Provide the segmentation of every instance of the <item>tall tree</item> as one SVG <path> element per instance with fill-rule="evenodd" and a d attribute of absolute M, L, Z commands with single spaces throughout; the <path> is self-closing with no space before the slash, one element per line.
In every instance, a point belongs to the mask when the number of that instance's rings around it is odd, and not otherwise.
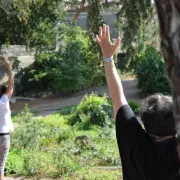
<path fill-rule="evenodd" d="M 4 3 L 0 3 L 0 44 L 8 44 L 25 45 L 32 48 L 35 47 L 40 50 L 44 50 L 53 45 L 55 46 L 56 36 L 56 24 L 62 19 L 64 11 L 60 0 L 53 0 L 49 1 L 45 0 L 15 0 L 8 4 Z"/>
<path fill-rule="evenodd" d="M 178 0 L 155 0 L 155 2 L 159 19 L 160 27 L 161 42 L 161 46 L 162 52 L 164 57 L 166 70 L 172 90 L 173 97 L 174 103 L 174 117 L 175 117 L 178 136 L 178 139 L 180 139 L 180 1 Z M 178 150 L 179 154 L 179 158 L 180 156 L 180 140 L 179 142 Z"/>
<path fill-rule="evenodd" d="M 22 37 L 22 32 L 21 28 L 24 23 L 26 23 L 22 21 L 26 19 L 24 18 L 27 18 L 27 15 L 29 11 L 29 2 L 26 1 L 22 2 L 21 0 L 19 1 L 13 1 L 9 0 L 5 1 L 6 0 L 1 0 L 0 3 L 0 45 L 7 43 L 12 43 L 13 45 L 15 41 L 21 41 Z M 14 38 L 11 37 L 15 36 L 14 37 Z M 18 32 L 17 30 L 18 28 Z"/>
<path fill-rule="evenodd" d="M 129 60 L 133 60 L 135 56 L 143 47 L 145 27 L 150 22 L 153 17 L 154 13 L 153 9 L 153 5 L 150 0 L 145 0 L 147 1 L 141 0 L 135 0 L 137 1 L 131 0 L 126 1 L 124 0 L 119 0 L 118 3 L 119 10 L 116 15 L 118 20 L 118 22 L 121 28 L 120 30 L 122 34 L 122 49 L 123 49 L 127 52 L 128 58 Z"/>
<path fill-rule="evenodd" d="M 88 30 L 93 33 L 96 34 L 98 33 L 99 29 L 99 28 L 104 22 L 102 15 L 101 17 L 101 12 L 103 8 L 102 5 L 101 0 L 88 0 L 88 2 L 90 6 L 88 10 L 87 22 Z"/>
<path fill-rule="evenodd" d="M 95 40 L 95 36 L 98 32 L 99 31 L 99 27 L 103 25 L 104 21 L 103 17 L 101 16 L 101 12 L 103 9 L 101 0 L 88 0 L 89 7 L 88 10 L 87 23 L 88 33 L 90 37 L 91 43 L 91 48 L 95 55 L 96 56 L 92 59 L 95 61 L 92 61 L 92 67 L 98 66 L 100 69 L 101 61 L 97 60 L 102 58 L 102 54 L 100 52 L 100 48 L 97 44 Z"/>
<path fill-rule="evenodd" d="M 97 34 L 100 26 L 104 23 L 104 20 L 102 16 L 101 17 L 101 12 L 103 9 L 103 5 L 101 5 L 105 2 L 101 0 L 74 0 L 70 1 L 66 1 L 66 5 L 69 9 L 69 11 L 72 10 L 76 12 L 75 17 L 74 15 L 74 20 L 77 20 L 78 16 L 82 13 L 80 12 L 86 12 L 88 13 L 87 18 L 87 27 L 88 31 L 87 32 L 90 38 L 91 42 L 91 49 L 94 53 L 94 58 L 91 58 L 95 61 L 91 61 L 92 65 L 92 69 L 93 68 L 96 66 L 99 66 L 95 68 L 97 68 L 101 65 L 101 61 L 97 60 L 103 57 L 102 56 L 100 52 L 100 49 L 95 40 L 95 34 Z"/>

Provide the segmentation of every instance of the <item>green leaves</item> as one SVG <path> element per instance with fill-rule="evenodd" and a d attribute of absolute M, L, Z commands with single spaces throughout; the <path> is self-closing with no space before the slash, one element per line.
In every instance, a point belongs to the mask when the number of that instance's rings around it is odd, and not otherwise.
<path fill-rule="evenodd" d="M 92 85 L 102 85 L 105 81 L 105 76 L 102 67 L 98 67 L 95 62 L 101 63 L 101 59 L 97 59 L 97 54 L 92 51 L 91 46 L 91 42 L 86 32 L 79 27 L 75 26 L 69 26 L 69 24 L 62 24 L 59 29 L 59 37 L 60 41 L 59 48 L 56 52 L 52 53 L 41 53 L 36 56 L 36 61 L 32 67 L 26 69 L 24 75 L 23 74 L 19 83 L 23 84 L 23 91 L 27 91 L 32 90 L 36 91 L 39 90 L 44 90 L 56 92 L 63 94 L 66 93 L 66 94 L 82 90 Z"/>
<path fill-rule="evenodd" d="M 29 0 L 16 0 L 12 2 L 14 3 L 9 3 L 9 5 L 6 9 L 10 8 L 10 13 L 5 12 L 1 7 L 0 10 L 0 27 L 1 31 L 0 36 L 0 45 L 8 43 L 8 44 L 25 45 L 28 47 L 32 48 L 36 47 L 37 51 L 41 51 L 45 49 L 51 49 L 55 47 L 57 31 L 54 25 L 61 20 L 64 16 L 64 10 L 61 5 L 62 3 L 57 0 L 45 1 L 47 0 L 37 0 L 33 1 Z M 5 3 L 2 4 L 6 5 Z"/>
<path fill-rule="evenodd" d="M 74 114 L 73 115 L 70 123 L 73 125 L 83 128 L 84 130 L 90 128 L 92 124 L 93 125 L 97 125 L 102 127 L 111 126 L 112 110 L 112 108 L 108 101 L 106 96 L 100 97 L 94 94 L 92 94 L 89 96 L 86 95 L 77 107 L 77 108 Z M 81 123 L 78 123 L 79 122 Z"/>
<path fill-rule="evenodd" d="M 149 95 L 155 93 L 170 93 L 170 90 L 167 78 L 166 77 L 164 66 L 164 63 L 159 52 L 158 52 L 152 47 L 146 47 L 145 51 L 140 54 L 137 59 L 138 59 L 138 64 L 136 70 L 136 72 L 138 83 L 139 88 L 141 89 L 144 95 Z"/>
<path fill-rule="evenodd" d="M 102 9 L 101 0 L 88 0 L 89 6 L 87 21 L 88 30 L 93 33 L 96 34 L 98 34 L 99 27 L 103 25 L 104 21 L 103 17 L 100 14 L 100 13 Z"/>
<path fill-rule="evenodd" d="M 152 41 L 152 38 L 155 38 L 154 31 L 159 28 L 154 29 L 154 27 L 157 23 L 157 19 L 155 22 L 155 8 L 153 4 L 152 5 L 151 0 L 145 0 L 147 1 L 141 0 L 129 0 L 127 1 L 123 0 L 119 0 L 120 8 L 119 7 L 119 12 L 117 14 L 118 22 L 120 29 L 120 33 L 122 36 L 122 42 L 121 40 L 122 45 L 122 49 L 126 51 L 127 53 L 127 59 L 130 61 L 126 64 L 131 63 L 133 63 L 134 59 L 134 56 L 142 51 L 144 47 L 144 44 L 150 44 L 150 41 Z M 152 43 L 153 46 L 156 46 L 156 44 Z"/>
<path fill-rule="evenodd" d="M 28 108 L 27 107 L 20 113 L 13 118 L 13 123 L 15 120 L 15 130 L 11 136 L 11 146 L 6 165 L 6 173 L 10 176 L 31 176 L 39 178 L 40 177 L 70 179 L 76 178 L 77 179 L 116 179 L 120 176 L 112 176 L 113 172 L 111 172 L 106 176 L 102 170 L 98 176 L 97 169 L 92 170 L 92 167 L 107 166 L 119 166 L 119 153 L 115 136 L 115 130 L 114 126 L 109 126 L 105 122 L 104 115 L 108 116 L 108 111 L 112 111 L 112 106 L 109 104 L 106 96 L 100 97 L 94 94 L 91 95 L 85 97 L 78 107 L 78 111 L 80 111 L 81 120 L 82 120 L 81 124 L 76 123 L 76 127 L 70 125 L 69 121 L 71 121 L 72 114 L 76 113 L 76 107 L 67 108 L 62 111 L 54 113 L 45 117 L 33 117 Z M 82 112 L 87 112 L 88 110 L 90 115 L 94 112 L 99 115 L 96 120 L 96 123 L 89 121 L 90 116 Z M 89 124 L 86 122 L 90 122 L 91 128 L 87 128 Z M 102 106 L 108 104 L 108 108 Z M 100 126 L 102 122 L 104 123 L 103 127 Z"/>

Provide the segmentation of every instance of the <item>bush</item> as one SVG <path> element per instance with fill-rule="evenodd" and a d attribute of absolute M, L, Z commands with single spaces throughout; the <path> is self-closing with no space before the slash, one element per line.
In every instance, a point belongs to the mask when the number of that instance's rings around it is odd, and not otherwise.
<path fill-rule="evenodd" d="M 129 105 L 132 109 L 135 114 L 138 114 L 140 111 L 141 105 L 142 104 L 138 102 L 133 99 L 130 99 L 128 102 Z"/>
<path fill-rule="evenodd" d="M 57 134 L 58 138 L 57 136 L 57 142 L 60 143 L 61 141 L 65 141 L 73 137 L 74 136 L 72 128 L 59 128 L 58 135 Z"/>
<path fill-rule="evenodd" d="M 8 174 L 12 174 L 21 175 L 25 173 L 24 167 L 25 161 L 24 163 L 24 158 L 22 156 L 21 152 L 16 150 L 12 150 L 14 151 L 10 151 L 8 154 L 8 158 L 6 164 L 6 171 L 4 171 Z"/>
<path fill-rule="evenodd" d="M 119 170 L 115 171 L 109 170 L 101 170 L 94 168 L 95 169 L 90 169 L 85 171 L 79 172 L 78 172 L 76 176 L 78 177 L 78 180 L 118 180 L 116 179 L 121 180 L 123 179 L 122 174 Z M 68 180 L 70 180 L 69 178 Z"/>
<path fill-rule="evenodd" d="M 7 174 L 24 175 L 30 176 L 43 174 L 46 171 L 47 174 L 47 170 L 50 164 L 52 165 L 53 163 L 53 158 L 51 154 L 50 153 L 42 152 L 33 149 L 29 150 L 21 149 L 23 150 L 13 150 L 9 152 L 8 159 L 6 165 L 6 172 Z"/>
<path fill-rule="evenodd" d="M 74 160 L 74 159 L 66 155 L 61 153 L 60 151 L 60 153 L 56 151 L 54 154 L 54 162 L 57 166 L 58 171 L 57 175 L 61 177 L 62 176 L 69 176 L 73 174 L 75 173 L 73 172 L 76 172 L 80 167 Z"/>
<path fill-rule="evenodd" d="M 37 175 L 41 175 L 45 176 L 47 173 L 49 169 L 53 164 L 53 158 L 51 154 L 50 153 L 42 152 L 35 150 L 28 150 L 24 156 L 25 165 L 24 166 L 26 174 L 26 175 L 31 176 Z"/>
<path fill-rule="evenodd" d="M 119 154 L 118 150 L 116 154 L 113 148 L 112 150 L 112 147 L 105 146 L 105 149 L 102 148 L 98 153 L 99 163 L 100 166 L 116 166 L 120 165 L 120 161 L 119 158 L 117 158 Z"/>
<path fill-rule="evenodd" d="M 66 107 L 61 110 L 60 109 L 60 114 L 63 115 L 67 115 L 73 113 L 73 112 L 76 108 L 78 106 L 68 106 L 70 107 Z"/>
<path fill-rule="evenodd" d="M 50 146 L 52 146 L 57 142 L 59 143 L 66 140 L 74 135 L 73 132 L 72 128 L 68 124 L 68 120 L 64 117 L 61 115 L 57 114 L 49 115 L 45 118 L 41 117 L 35 117 L 33 118 L 31 113 L 29 111 L 28 107 L 26 106 L 23 111 L 17 114 L 13 119 L 13 121 L 19 122 L 20 124 L 21 125 L 17 126 L 15 132 L 12 133 L 11 143 L 13 148 L 18 149 L 31 149 L 33 148 L 38 149 Z"/>
<path fill-rule="evenodd" d="M 143 94 L 146 95 L 150 95 L 154 93 L 170 93 L 170 90 L 167 78 L 166 77 L 164 65 L 164 63 L 159 52 L 155 49 L 152 47 L 147 47 L 144 52 L 139 55 L 138 58 L 138 62 L 136 70 L 137 79 L 138 83 L 138 87 L 141 89 Z"/>
<path fill-rule="evenodd" d="M 29 108 L 26 104 L 24 108 L 24 109 L 13 118 L 13 122 L 25 123 L 29 123 L 32 119 L 34 115 L 34 114 L 30 112 Z"/>
<path fill-rule="evenodd" d="M 90 113 L 86 114 L 82 114 L 82 113 L 80 114 L 75 114 L 72 116 L 70 122 L 72 126 L 73 124 L 73 128 L 76 130 L 89 130 L 93 127 L 90 126 L 92 125 L 90 121 L 91 118 Z"/>
<path fill-rule="evenodd" d="M 93 59 L 94 56 L 91 50 L 91 42 L 85 31 L 84 31 L 79 27 L 73 26 L 75 27 L 69 27 L 65 25 L 62 31 L 61 38 L 61 44 L 59 48 L 58 52 L 42 53 L 37 55 L 36 60 L 32 67 L 30 67 L 24 70 L 24 73 L 20 72 L 21 75 L 17 89 L 19 85 L 21 88 L 21 93 L 31 90 L 32 91 L 44 90 L 47 91 L 59 92 L 63 94 L 68 93 L 79 91 L 93 85 L 101 85 L 105 83 L 105 76 L 102 67 L 98 66 L 94 66 L 89 62 L 94 60 Z M 23 83 L 23 88 L 21 87 Z"/>
<path fill-rule="evenodd" d="M 11 140 L 12 147 L 16 149 L 28 149 L 35 148 L 39 149 L 52 143 L 55 133 L 53 133 L 53 129 L 52 127 L 48 127 L 44 122 L 38 119 L 34 119 L 30 122 L 25 124 L 21 124 L 19 127 L 17 127 L 15 132 L 13 132 Z M 47 142 L 46 138 L 47 136 L 49 137 Z"/>
<path fill-rule="evenodd" d="M 70 124 L 73 125 L 77 123 L 78 122 L 80 122 L 79 126 L 80 125 L 82 125 L 81 122 L 88 128 L 91 125 L 97 125 L 103 127 L 111 124 L 112 112 L 112 108 L 110 104 L 109 105 L 108 100 L 106 96 L 100 97 L 94 94 L 89 95 L 91 96 L 86 95 L 77 107 L 77 108 L 74 114 L 72 115 Z M 85 127 L 84 129 L 86 129 Z"/>

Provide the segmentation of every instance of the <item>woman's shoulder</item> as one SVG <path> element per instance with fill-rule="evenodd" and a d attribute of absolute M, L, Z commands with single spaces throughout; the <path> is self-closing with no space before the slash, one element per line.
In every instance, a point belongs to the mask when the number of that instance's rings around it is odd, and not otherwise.
<path fill-rule="evenodd" d="M 4 103 L 9 102 L 9 100 L 6 94 L 3 94 L 0 99 L 1 102 Z"/>

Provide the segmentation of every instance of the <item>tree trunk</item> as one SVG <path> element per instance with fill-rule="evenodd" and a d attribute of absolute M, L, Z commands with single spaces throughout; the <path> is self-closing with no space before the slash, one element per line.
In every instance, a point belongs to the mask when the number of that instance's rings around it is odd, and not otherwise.
<path fill-rule="evenodd" d="M 166 71 L 172 91 L 173 98 L 174 104 L 174 115 L 176 123 L 177 131 L 179 139 L 180 139 L 180 0 L 155 0 L 156 7 L 159 19 L 160 28 L 161 44 L 162 53 L 164 57 Z M 178 151 L 179 157 L 180 159 L 180 142 L 179 140 Z"/>

